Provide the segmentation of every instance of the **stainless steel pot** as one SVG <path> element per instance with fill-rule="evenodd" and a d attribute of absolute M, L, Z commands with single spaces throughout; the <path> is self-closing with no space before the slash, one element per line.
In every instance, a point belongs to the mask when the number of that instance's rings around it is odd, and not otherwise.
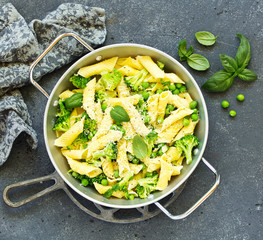
<path fill-rule="evenodd" d="M 52 42 L 48 48 L 37 58 L 31 66 L 30 77 L 32 84 L 38 88 L 48 99 L 46 106 L 44 118 L 44 135 L 46 147 L 51 161 L 58 174 L 53 174 L 44 178 L 45 180 L 54 178 L 56 183 L 52 187 L 22 201 L 14 203 L 8 198 L 8 192 L 12 189 L 24 185 L 28 185 L 43 180 L 43 178 L 31 180 L 11 185 L 4 190 L 4 199 L 7 204 L 12 207 L 18 207 L 36 198 L 56 189 L 61 188 L 61 181 L 57 178 L 61 177 L 68 186 L 85 198 L 97 204 L 108 207 L 115 208 L 122 208 L 126 209 L 142 207 L 154 203 L 168 216 L 174 220 L 181 219 L 187 216 L 197 208 L 219 185 L 220 177 L 216 170 L 202 157 L 206 146 L 208 135 L 208 117 L 206 105 L 200 89 L 192 76 L 179 62 L 167 54 L 161 51 L 151 47 L 139 44 L 133 44 L 127 43 L 110 45 L 94 50 L 74 33 L 64 33 Z M 168 187 L 164 190 L 153 193 L 153 197 L 149 199 L 141 199 L 137 198 L 131 201 L 124 199 L 111 198 L 107 199 L 101 195 L 94 189 L 90 187 L 84 187 L 78 181 L 68 174 L 69 167 L 59 148 L 55 147 L 54 143 L 56 136 L 52 129 L 57 111 L 53 104 L 58 98 L 59 94 L 63 91 L 71 87 L 69 79 L 80 68 L 84 66 L 96 63 L 98 60 L 110 58 L 114 56 L 123 57 L 132 56 L 147 55 L 151 56 L 154 60 L 158 60 L 164 63 L 167 71 L 174 72 L 180 76 L 186 83 L 187 88 L 190 94 L 198 103 L 200 115 L 200 120 L 195 131 L 195 135 L 199 138 L 200 144 L 193 157 L 193 162 L 189 165 L 185 164 L 181 174 L 170 181 Z M 68 69 L 59 80 L 53 89 L 50 95 L 33 79 L 33 72 L 34 68 L 37 64 L 54 45 L 62 38 L 70 36 L 73 37 L 86 47 L 90 52 L 81 58 Z M 193 172 L 201 160 L 205 163 L 208 168 L 215 174 L 215 183 L 203 197 L 199 200 L 187 211 L 180 215 L 174 216 L 165 209 L 158 201 L 162 199 L 172 192 L 179 188 L 189 177 Z"/>

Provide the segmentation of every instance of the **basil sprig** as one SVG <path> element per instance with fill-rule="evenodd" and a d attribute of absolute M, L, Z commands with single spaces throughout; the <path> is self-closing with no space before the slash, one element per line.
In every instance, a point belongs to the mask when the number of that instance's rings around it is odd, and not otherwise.
<path fill-rule="evenodd" d="M 210 67 L 209 62 L 205 57 L 199 54 L 193 54 L 193 46 L 190 46 L 188 50 L 187 49 L 187 44 L 185 39 L 179 42 L 178 48 L 178 52 L 180 59 L 180 61 L 187 61 L 188 65 L 192 68 L 199 71 L 203 71 L 208 69 Z"/>
<path fill-rule="evenodd" d="M 130 119 L 127 113 L 123 107 L 119 105 L 114 106 L 111 110 L 110 113 L 111 118 L 117 122 L 117 123 L 126 122 L 130 121 Z"/>
<path fill-rule="evenodd" d="M 133 150 L 135 157 L 139 159 L 143 159 L 147 154 L 148 150 L 147 145 L 144 141 L 140 136 L 136 135 L 133 139 Z"/>
<path fill-rule="evenodd" d="M 241 80 L 246 81 L 253 81 L 257 79 L 257 75 L 252 71 L 246 68 L 249 62 L 251 57 L 250 46 L 248 39 L 241 34 L 237 34 L 237 36 L 241 41 L 235 57 L 235 59 L 227 55 L 220 54 L 220 58 L 221 62 L 224 69 L 217 72 L 213 75 L 204 83 L 202 87 L 207 90 L 211 92 L 222 92 L 230 88 L 232 85 L 236 76 L 240 78 Z"/>
<path fill-rule="evenodd" d="M 201 32 L 196 32 L 195 35 L 196 38 L 199 43 L 205 46 L 210 46 L 214 44 L 216 40 L 217 37 L 212 34 L 212 33 L 205 31 L 199 31 Z"/>

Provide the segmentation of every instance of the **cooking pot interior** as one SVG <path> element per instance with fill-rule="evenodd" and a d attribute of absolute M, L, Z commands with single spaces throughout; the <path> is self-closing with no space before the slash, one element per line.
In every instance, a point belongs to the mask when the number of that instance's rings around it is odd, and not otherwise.
<path fill-rule="evenodd" d="M 181 64 L 167 54 L 153 48 L 147 46 L 135 44 L 116 44 L 100 48 L 86 55 L 79 60 L 68 69 L 59 80 L 55 86 L 50 96 L 46 106 L 44 121 L 44 134 L 46 147 L 50 158 L 55 168 L 60 175 L 69 186 L 78 193 L 89 200 L 104 206 L 120 208 L 132 208 L 147 205 L 159 200 L 178 188 L 190 175 L 198 164 L 203 154 L 207 140 L 208 130 L 208 119 L 206 107 L 201 91 L 191 75 Z M 197 154 L 193 158 L 192 164 L 188 165 L 184 164 L 184 167 L 180 175 L 172 178 L 166 190 L 154 192 L 148 199 L 141 199 L 137 198 L 130 200 L 113 198 L 105 199 L 102 195 L 98 194 L 96 190 L 91 187 L 85 187 L 81 185 L 79 181 L 75 179 L 68 173 L 69 167 L 66 160 L 61 153 L 60 148 L 54 146 L 54 142 L 56 138 L 56 134 L 52 129 L 56 118 L 57 108 L 53 103 L 57 100 L 60 93 L 67 89 L 73 89 L 73 87 L 68 80 L 80 68 L 84 66 L 93 64 L 97 62 L 96 58 L 100 56 L 104 59 L 110 58 L 116 56 L 121 57 L 135 56 L 139 55 L 150 55 L 154 61 L 160 61 L 164 63 L 166 72 L 175 72 L 179 77 L 185 81 L 188 91 L 194 100 L 198 102 L 200 116 L 200 120 L 195 130 L 195 135 L 199 138 L 200 142 Z"/>

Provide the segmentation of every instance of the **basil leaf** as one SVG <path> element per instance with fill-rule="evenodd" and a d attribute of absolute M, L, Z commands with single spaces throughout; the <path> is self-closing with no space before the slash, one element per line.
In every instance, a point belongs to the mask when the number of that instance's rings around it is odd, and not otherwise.
<path fill-rule="evenodd" d="M 187 59 L 187 62 L 190 67 L 194 69 L 199 71 L 203 71 L 208 69 L 210 67 L 209 62 L 205 57 L 199 54 L 194 54 L 190 55 Z"/>
<path fill-rule="evenodd" d="M 136 135 L 133 139 L 133 149 L 135 157 L 139 159 L 143 159 L 147 154 L 148 149 L 146 144 L 142 138 L 140 136 Z"/>
<path fill-rule="evenodd" d="M 81 93 L 76 93 L 74 94 L 70 97 L 66 99 L 64 103 L 65 103 L 65 106 L 67 110 L 70 110 L 74 108 L 80 107 L 82 106 L 83 98 L 83 94 Z"/>
<path fill-rule="evenodd" d="M 110 115 L 112 119 L 119 123 L 123 122 L 127 122 L 131 120 L 130 119 L 127 113 L 123 107 L 118 105 L 117 105 L 113 107 L 110 112 Z"/>
<path fill-rule="evenodd" d="M 184 61 L 188 59 L 187 58 L 193 53 L 193 46 L 190 46 L 188 50 L 187 49 L 187 44 L 185 38 L 183 41 L 182 39 L 179 43 L 178 48 L 178 54 L 180 58 L 180 61 Z"/>
<path fill-rule="evenodd" d="M 205 31 L 199 31 L 201 32 L 196 32 L 195 35 L 196 38 L 199 43 L 206 46 L 210 46 L 214 44 L 216 40 L 217 36 L 216 38 L 212 33 Z"/>
<path fill-rule="evenodd" d="M 242 72 L 238 74 L 238 76 L 241 80 L 246 81 L 254 81 L 258 78 L 257 74 L 256 74 L 252 71 L 248 69 L 245 68 Z"/>
<path fill-rule="evenodd" d="M 250 60 L 251 56 L 250 49 L 250 45 L 248 39 L 241 34 L 236 34 L 240 39 L 241 41 L 235 57 L 235 59 L 237 63 L 238 67 L 244 69 L 248 64 Z"/>
<path fill-rule="evenodd" d="M 237 62 L 231 57 L 227 55 L 221 54 L 220 55 L 220 59 L 223 66 L 227 72 L 232 73 L 236 72 L 238 68 Z"/>
<path fill-rule="evenodd" d="M 232 85 L 234 81 L 236 74 L 226 72 L 225 70 L 220 70 L 214 74 L 204 83 L 202 87 L 207 90 L 213 92 L 222 92 L 230 88 Z"/>

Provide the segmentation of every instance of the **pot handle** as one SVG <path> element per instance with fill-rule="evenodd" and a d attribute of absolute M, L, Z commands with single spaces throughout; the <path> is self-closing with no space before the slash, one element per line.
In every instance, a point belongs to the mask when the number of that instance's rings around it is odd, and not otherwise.
<path fill-rule="evenodd" d="M 3 192 L 3 199 L 6 204 L 11 207 L 16 208 L 26 204 L 46 194 L 50 193 L 59 189 L 63 189 L 65 184 L 64 184 L 63 180 L 59 176 L 57 172 L 55 170 L 55 172 L 47 176 L 37 178 L 24 181 L 13 184 L 6 187 Z M 49 180 L 54 180 L 54 184 L 51 186 L 35 194 L 20 201 L 14 202 L 10 200 L 9 196 L 9 192 L 14 189 L 17 189 L 21 187 L 29 186 L 36 183 L 41 183 Z"/>
<path fill-rule="evenodd" d="M 49 94 L 34 80 L 33 76 L 33 72 L 35 67 L 42 58 L 55 46 L 58 41 L 65 37 L 69 37 L 70 36 L 74 38 L 90 51 L 91 51 L 95 50 L 90 46 L 83 40 L 77 35 L 74 33 L 68 32 L 70 33 L 64 33 L 60 35 L 54 40 L 50 43 L 50 44 L 34 61 L 31 65 L 30 68 L 30 82 L 43 94 L 48 98 L 49 98 Z"/>
<path fill-rule="evenodd" d="M 220 176 L 212 165 L 204 158 L 202 158 L 203 163 L 215 174 L 215 182 L 214 184 L 197 202 L 185 212 L 179 215 L 173 215 L 162 205 L 158 202 L 155 202 L 155 205 L 172 220 L 180 220 L 185 218 L 189 215 L 201 205 L 215 190 L 218 186 L 220 182 Z"/>

